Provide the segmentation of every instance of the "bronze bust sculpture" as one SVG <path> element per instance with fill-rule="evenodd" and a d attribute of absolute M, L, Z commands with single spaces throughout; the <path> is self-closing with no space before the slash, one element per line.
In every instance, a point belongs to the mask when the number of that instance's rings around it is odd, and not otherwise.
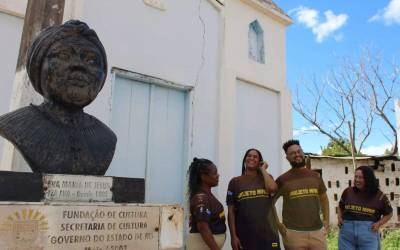
<path fill-rule="evenodd" d="M 44 97 L 44 102 L 38 106 L 31 105 L 0 116 L 0 135 L 12 142 L 21 153 L 33 171 L 47 173 L 104 175 L 113 157 L 117 139 L 114 133 L 103 123 L 91 115 L 84 113 L 83 108 L 92 102 L 103 87 L 107 73 L 107 62 L 105 50 L 96 33 L 84 23 L 76 20 L 72 20 L 61 25 L 49 27 L 40 33 L 31 46 L 28 52 L 27 71 L 32 84 L 35 90 Z"/>

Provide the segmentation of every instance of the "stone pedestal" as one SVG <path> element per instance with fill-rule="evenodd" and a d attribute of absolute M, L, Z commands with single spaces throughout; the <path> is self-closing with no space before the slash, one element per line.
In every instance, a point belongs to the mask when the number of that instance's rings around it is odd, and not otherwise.
<path fill-rule="evenodd" d="M 37 250 L 41 249 L 92 250 L 169 249 L 180 249 L 183 244 L 183 208 L 179 205 L 137 204 L 144 202 L 144 179 L 92 176 L 42 174 L 8 172 L 0 172 L 0 250 Z"/>

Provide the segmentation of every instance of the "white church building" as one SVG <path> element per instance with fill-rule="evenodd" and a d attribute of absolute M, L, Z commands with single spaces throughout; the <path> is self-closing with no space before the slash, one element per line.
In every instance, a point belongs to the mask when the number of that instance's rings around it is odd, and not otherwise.
<path fill-rule="evenodd" d="M 251 147 L 258 148 L 270 165 L 270 171 L 275 178 L 289 168 L 281 148 L 282 142 L 292 137 L 291 98 L 286 84 L 285 45 L 285 29 L 292 21 L 272 0 L 121 0 L 117 1 L 101 0 L 65 0 L 64 20 L 77 19 L 84 21 L 97 32 L 106 49 L 109 67 L 107 81 L 99 96 L 86 110 L 112 128 L 118 138 L 116 151 L 107 175 L 146 178 L 146 203 L 185 203 L 186 172 L 193 157 L 209 158 L 218 166 L 221 181 L 215 192 L 220 200 L 224 202 L 228 182 L 231 178 L 240 174 L 242 159 L 246 150 Z M 26 0 L 0 0 L 0 31 L 2 39 L 0 52 L 0 114 L 8 113 L 13 92 L 13 84 L 26 4 Z M 9 154 L 17 154 L 13 150 L 3 153 L 6 143 L 2 138 L 0 142 L 1 170 L 31 171 L 23 161 L 3 159 Z"/>

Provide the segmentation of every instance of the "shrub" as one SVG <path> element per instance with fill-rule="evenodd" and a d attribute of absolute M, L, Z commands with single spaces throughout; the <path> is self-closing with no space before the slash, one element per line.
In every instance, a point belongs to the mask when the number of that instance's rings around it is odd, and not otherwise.
<path fill-rule="evenodd" d="M 384 250 L 396 250 L 400 249 L 400 229 L 397 229 L 387 234 L 381 242 L 381 249 Z"/>
<path fill-rule="evenodd" d="M 327 244 L 328 250 L 338 250 L 338 230 L 336 229 L 331 229 L 328 234 L 327 239 Z"/>

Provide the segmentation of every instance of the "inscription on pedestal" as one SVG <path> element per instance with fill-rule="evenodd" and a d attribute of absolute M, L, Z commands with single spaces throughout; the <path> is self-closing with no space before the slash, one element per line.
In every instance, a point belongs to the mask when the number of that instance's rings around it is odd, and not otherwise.
<path fill-rule="evenodd" d="M 112 200 L 112 193 L 111 189 L 112 185 L 112 178 L 110 177 L 79 176 L 71 175 L 44 175 L 43 180 L 45 193 L 44 198 L 47 201 L 103 201 L 103 202 Z"/>
<path fill-rule="evenodd" d="M 104 205 L 91 206 L 87 205 L 8 205 L 4 206 L 0 206 L 0 249 L 5 250 L 37 250 L 41 249 L 88 250 L 117 250 L 140 249 L 159 249 L 160 215 L 160 207 L 156 206 Z"/>

